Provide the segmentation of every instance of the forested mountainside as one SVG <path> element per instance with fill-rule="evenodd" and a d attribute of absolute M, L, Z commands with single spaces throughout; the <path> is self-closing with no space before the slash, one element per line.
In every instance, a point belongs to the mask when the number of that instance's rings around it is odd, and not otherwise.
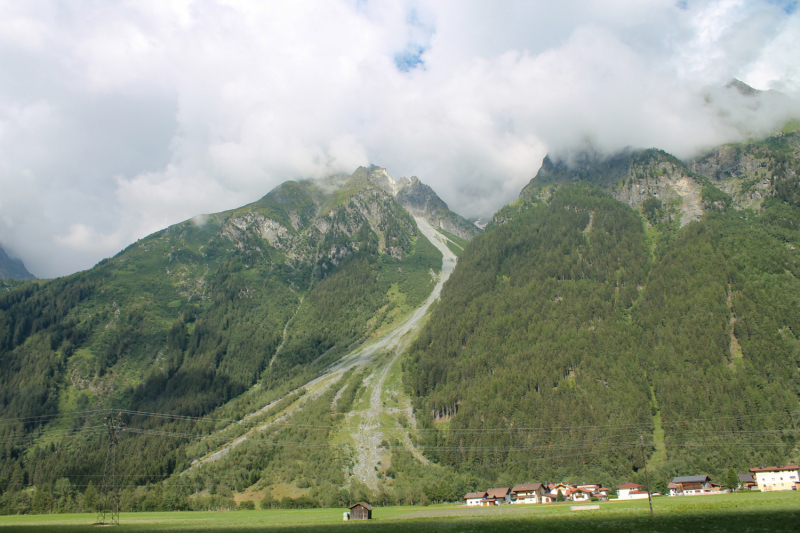
<path fill-rule="evenodd" d="M 504 485 L 519 480 L 643 480 L 641 450 L 634 447 L 642 434 L 648 446 L 651 480 L 704 472 L 719 477 L 729 469 L 797 460 L 800 383 L 800 251 L 800 162 L 797 132 L 743 145 L 723 147 L 688 165 L 659 150 L 628 151 L 606 159 L 586 153 L 571 165 L 546 159 L 538 176 L 524 189 L 519 200 L 499 212 L 483 234 L 468 244 L 429 322 L 410 351 L 404 380 L 413 391 L 420 420 L 431 430 L 427 443 L 432 459 Z"/>
<path fill-rule="evenodd" d="M 34 279 L 34 276 L 29 272 L 27 270 L 21 260 L 10 258 L 1 245 L 0 248 L 0 280 L 11 279 L 20 279 L 25 280 Z"/>
<path fill-rule="evenodd" d="M 101 411 L 110 408 L 170 414 L 173 418 L 132 419 L 141 429 L 187 433 L 187 439 L 165 439 L 143 434 L 129 435 L 120 443 L 120 457 L 125 457 L 125 474 L 133 485 L 158 480 L 189 466 L 185 449 L 198 425 L 179 417 L 204 415 L 216 409 L 228 418 L 240 418 L 250 404 L 279 398 L 311 378 L 347 350 L 419 305 L 431 294 L 443 254 L 420 232 L 414 219 L 385 187 L 388 174 L 377 166 L 320 181 L 286 182 L 255 203 L 234 210 L 195 218 L 150 235 L 89 270 L 54 280 L 6 284 L 0 295 L 0 492 L 69 478 L 73 484 L 100 483 L 106 454 Z M 430 191 L 429 199 L 437 206 L 432 221 L 447 220 L 467 229 L 470 224 L 453 213 Z M 247 391 L 246 398 L 219 411 L 225 403 Z"/>

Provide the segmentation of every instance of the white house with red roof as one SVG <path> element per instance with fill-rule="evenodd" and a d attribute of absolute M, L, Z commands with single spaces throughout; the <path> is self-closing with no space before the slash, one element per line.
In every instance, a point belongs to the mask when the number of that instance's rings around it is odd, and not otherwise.
<path fill-rule="evenodd" d="M 619 500 L 638 499 L 647 498 L 649 493 L 641 490 L 642 486 L 634 483 L 627 483 L 617 487 L 618 498 Z"/>
<path fill-rule="evenodd" d="M 587 488 L 575 487 L 577 488 L 571 488 L 569 492 L 569 500 L 576 502 L 583 502 L 590 501 L 593 491 Z"/>
<path fill-rule="evenodd" d="M 487 493 L 485 492 L 470 492 L 472 493 L 467 493 L 464 497 L 467 506 L 480 506 L 482 500 L 486 497 Z"/>

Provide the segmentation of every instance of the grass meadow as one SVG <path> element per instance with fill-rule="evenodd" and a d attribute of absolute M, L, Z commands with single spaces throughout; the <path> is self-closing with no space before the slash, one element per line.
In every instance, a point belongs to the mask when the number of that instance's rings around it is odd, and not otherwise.
<path fill-rule="evenodd" d="M 599 510 L 571 511 L 569 504 L 503 506 L 491 508 L 468 508 L 456 505 L 377 507 L 373 512 L 373 521 L 342 522 L 343 509 L 283 510 L 211 512 L 178 512 L 121 514 L 121 526 L 114 531 L 224 532 L 281 531 L 301 533 L 359 531 L 399 532 L 510 532 L 523 531 L 555 533 L 605 531 L 624 533 L 676 532 L 799 532 L 800 528 L 800 491 L 778 493 L 751 493 L 688 497 L 658 497 L 653 500 L 655 518 L 650 518 L 647 500 L 624 502 L 602 502 Z M 0 531 L 37 533 L 41 532 L 64 533 L 103 530 L 94 524 L 95 515 L 85 514 L 56 515 L 0 516 Z"/>

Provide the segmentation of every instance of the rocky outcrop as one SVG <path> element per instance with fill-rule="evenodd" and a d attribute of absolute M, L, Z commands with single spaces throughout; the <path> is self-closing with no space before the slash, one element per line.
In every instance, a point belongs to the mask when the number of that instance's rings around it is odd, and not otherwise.
<path fill-rule="evenodd" d="M 725 145 L 689 163 L 689 168 L 696 173 L 712 179 L 719 188 L 732 196 L 735 208 L 747 208 L 755 206 L 772 193 L 772 185 L 776 176 L 775 167 L 769 155 L 769 150 L 764 147 L 753 145 L 735 146 Z M 792 136 L 786 139 L 790 147 L 794 139 Z"/>
<path fill-rule="evenodd" d="M 447 204 L 435 193 L 431 187 L 421 182 L 417 177 L 394 179 L 382 168 L 373 165 L 369 168 L 360 167 L 353 176 L 358 179 L 377 186 L 392 196 L 407 211 L 414 216 L 423 218 L 432 225 L 468 241 L 481 232 L 481 229 L 450 210 Z"/>
<path fill-rule="evenodd" d="M 546 199 L 553 187 L 563 183 L 588 182 L 607 190 L 611 196 L 635 208 L 650 198 L 658 198 L 679 216 L 681 227 L 703 215 L 702 186 L 700 179 L 681 161 L 665 152 L 654 149 L 638 151 L 627 149 L 606 158 L 595 151 L 586 150 L 573 154 L 569 158 L 556 160 L 546 157 L 538 174 L 522 191 L 520 196 Z"/>
<path fill-rule="evenodd" d="M 0 246 L 0 279 L 23 279 L 25 280 L 36 279 L 25 267 L 22 261 L 18 259 L 13 259 L 7 255 L 2 246 Z"/>

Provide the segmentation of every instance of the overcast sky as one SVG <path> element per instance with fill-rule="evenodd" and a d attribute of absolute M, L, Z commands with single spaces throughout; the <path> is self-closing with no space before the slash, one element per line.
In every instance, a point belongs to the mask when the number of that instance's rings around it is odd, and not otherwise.
<path fill-rule="evenodd" d="M 452 209 L 468 217 L 487 217 L 507 202 L 534 176 L 546 152 L 562 153 L 589 142 L 607 153 L 627 146 L 663 148 L 685 159 L 719 143 L 767 133 L 785 122 L 791 104 L 768 98 L 747 99 L 721 87 L 734 76 L 761 90 L 773 89 L 800 99 L 800 21 L 795 0 L 675 0 L 448 1 L 364 0 L 220 1 L 0 0 L 0 243 L 39 277 L 54 277 L 87 268 L 147 234 L 192 216 L 234 208 L 256 200 L 282 181 L 351 171 L 370 162 L 384 167 L 396 178 L 415 175 L 433 187 Z"/>

